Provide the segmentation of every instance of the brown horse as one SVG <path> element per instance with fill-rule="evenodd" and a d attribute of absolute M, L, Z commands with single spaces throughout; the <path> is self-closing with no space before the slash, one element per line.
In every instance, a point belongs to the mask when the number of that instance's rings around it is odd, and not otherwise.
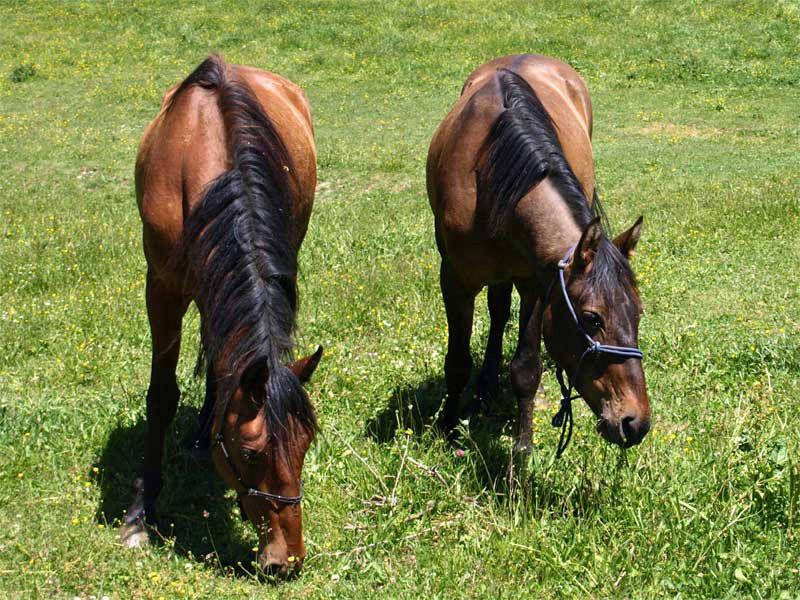
<path fill-rule="evenodd" d="M 445 363 L 447 397 L 441 419 L 444 430 L 451 431 L 460 415 L 460 397 L 471 373 L 470 342 L 475 296 L 487 284 L 490 328 L 483 366 L 477 381 L 477 394 L 465 413 L 472 414 L 496 394 L 504 328 L 509 318 L 512 284 L 521 296 L 519 340 L 511 366 L 511 383 L 518 400 L 518 449 L 530 446 L 533 399 L 541 378 L 540 341 L 543 335 L 547 351 L 567 374 L 570 386 L 561 385 L 567 406 L 572 385 L 581 393 L 598 419 L 597 429 L 605 439 L 624 447 L 639 443 L 650 428 L 650 410 L 637 341 L 642 308 L 629 260 L 641 233 L 641 219 L 612 242 L 607 239 L 598 218 L 591 139 L 593 111 L 585 83 L 569 65 L 544 56 L 518 55 L 493 60 L 474 71 L 467 80 L 458 101 L 434 134 L 427 161 L 428 195 L 435 219 L 435 235 L 441 258 L 440 282 L 448 321 L 448 347 Z"/>
<path fill-rule="evenodd" d="M 211 56 L 184 81 L 166 92 L 160 112 L 146 130 L 138 151 L 135 176 L 138 205 L 143 225 L 143 244 L 147 263 L 146 302 L 152 337 L 152 367 L 147 399 L 147 432 L 143 476 L 136 483 L 136 494 L 119 535 L 130 547 L 147 540 L 146 524 L 155 522 L 155 502 L 162 485 L 162 456 L 166 431 L 176 412 L 179 396 L 175 373 L 179 354 L 182 317 L 193 299 L 201 315 L 203 354 L 207 367 L 206 404 L 202 412 L 207 446 L 211 435 L 213 460 L 221 477 L 238 492 L 243 516 L 255 523 L 259 536 L 259 565 L 282 576 L 300 570 L 305 553 L 301 525 L 302 469 L 305 454 L 316 431 L 315 413 L 301 385 L 309 379 L 321 356 L 321 348 L 313 355 L 284 367 L 291 350 L 297 300 L 297 255 L 310 218 L 316 182 L 316 156 L 310 109 L 303 90 L 282 77 L 253 68 L 226 64 L 220 57 Z"/>

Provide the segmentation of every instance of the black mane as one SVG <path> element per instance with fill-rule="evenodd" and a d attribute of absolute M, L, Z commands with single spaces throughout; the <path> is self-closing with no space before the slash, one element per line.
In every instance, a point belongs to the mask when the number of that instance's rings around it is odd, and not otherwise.
<path fill-rule="evenodd" d="M 504 109 L 495 122 L 486 141 L 488 157 L 478 176 L 479 204 L 489 207 L 488 231 L 494 237 L 503 229 L 509 216 L 523 196 L 544 179 L 548 177 L 558 189 L 580 228 L 585 228 L 593 218 L 600 217 L 603 224 L 608 222 L 595 192 L 591 207 L 582 186 L 565 158 L 552 119 L 529 83 L 515 72 L 507 69 L 499 69 L 497 73 Z M 611 298 L 619 285 L 635 287 L 635 279 L 628 262 L 604 234 L 597 250 L 586 287 Z"/>
<path fill-rule="evenodd" d="M 296 376 L 284 364 L 292 355 L 297 296 L 296 285 L 297 266 L 296 255 L 290 241 L 294 229 L 288 175 L 292 171 L 289 156 L 281 137 L 245 82 L 236 78 L 220 56 L 210 56 L 180 85 L 172 100 L 193 84 L 215 91 L 227 133 L 231 168 L 209 184 L 202 200 L 189 216 L 184 229 L 183 245 L 198 282 L 196 298 L 202 313 L 202 337 L 204 354 L 220 378 L 215 412 L 220 418 L 237 386 L 257 398 L 264 398 L 268 427 L 280 446 L 284 448 L 288 440 L 286 424 L 288 416 L 293 415 L 311 432 L 317 431 L 313 409 Z"/>
<path fill-rule="evenodd" d="M 495 122 L 486 141 L 489 152 L 487 160 L 479 175 L 479 192 L 491 207 L 489 215 L 489 230 L 494 236 L 500 231 L 521 198 L 548 176 L 559 189 L 581 228 L 587 225 L 595 215 L 588 203 L 582 187 L 565 158 L 551 117 L 528 82 L 518 74 L 508 69 L 498 69 L 497 78 L 502 96 L 504 109 Z"/>
<path fill-rule="evenodd" d="M 588 274 L 582 295 L 593 294 L 601 294 L 607 306 L 612 306 L 620 302 L 620 293 L 629 294 L 637 288 L 636 279 L 629 262 L 612 242 L 605 237 L 599 243 L 592 262 L 592 267 Z"/>

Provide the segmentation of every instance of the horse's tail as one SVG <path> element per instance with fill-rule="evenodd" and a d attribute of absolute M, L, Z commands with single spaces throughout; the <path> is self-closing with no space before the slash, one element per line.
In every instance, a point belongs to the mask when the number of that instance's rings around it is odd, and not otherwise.
<path fill-rule="evenodd" d="M 560 175 L 556 183 L 562 187 L 568 187 L 571 194 L 578 193 L 583 197 L 583 191 L 565 159 L 552 119 L 529 83 L 517 73 L 507 69 L 499 69 L 496 75 L 502 97 L 504 108 L 492 127 L 485 143 L 489 154 L 479 174 L 478 187 L 481 204 L 488 207 L 488 231 L 493 237 L 503 228 L 510 214 L 524 195 L 550 174 Z"/>
<path fill-rule="evenodd" d="M 218 404 L 225 403 L 239 385 L 261 396 L 265 391 L 270 430 L 285 440 L 286 415 L 293 414 L 312 431 L 316 428 L 314 413 L 297 377 L 285 365 L 292 352 L 297 298 L 296 283 L 297 269 L 296 254 L 290 241 L 294 227 L 289 182 L 292 167 L 288 152 L 278 132 L 249 87 L 219 56 L 210 56 L 180 85 L 173 98 L 194 84 L 214 91 L 226 131 L 231 168 L 210 183 L 201 201 L 189 216 L 185 225 L 183 242 L 190 264 L 197 274 L 196 298 L 203 312 L 202 329 L 204 353 L 222 379 Z"/>

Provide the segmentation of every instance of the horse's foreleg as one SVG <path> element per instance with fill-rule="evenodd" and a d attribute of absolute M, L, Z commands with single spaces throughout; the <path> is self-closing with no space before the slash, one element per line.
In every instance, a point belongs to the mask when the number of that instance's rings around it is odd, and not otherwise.
<path fill-rule="evenodd" d="M 490 328 L 482 368 L 477 381 L 477 396 L 471 405 L 469 411 L 473 414 L 479 411 L 482 403 L 488 407 L 497 396 L 499 368 L 502 358 L 503 334 L 510 315 L 512 282 L 490 285 L 488 292 L 488 305 L 490 316 Z"/>
<path fill-rule="evenodd" d="M 440 282 L 448 323 L 448 348 L 445 360 L 445 373 L 447 396 L 440 423 L 445 432 L 451 432 L 455 426 L 459 416 L 459 407 L 461 394 L 469 379 L 472 366 L 472 360 L 470 352 L 470 342 L 473 320 L 475 291 L 461 284 L 443 259 L 440 272 Z"/>
<path fill-rule="evenodd" d="M 543 307 L 543 301 L 536 296 L 521 293 L 520 322 L 518 344 L 511 366 L 511 381 L 518 403 L 518 435 L 516 447 L 517 451 L 527 451 L 531 444 L 532 411 L 535 395 L 541 379 L 542 368 L 540 344 L 541 336 L 541 319 Z"/>
<path fill-rule="evenodd" d="M 128 528 L 120 533 L 129 545 L 137 545 L 143 541 L 144 521 L 154 522 L 155 518 L 155 503 L 162 486 L 162 460 L 164 443 L 167 430 L 176 413 L 179 397 L 179 391 L 175 374 L 180 348 L 182 318 L 188 305 L 188 300 L 169 292 L 148 269 L 146 285 L 146 301 L 152 339 L 152 358 L 150 383 L 147 394 L 147 428 L 142 478 L 135 482 L 135 499 L 126 513 L 125 524 Z"/>

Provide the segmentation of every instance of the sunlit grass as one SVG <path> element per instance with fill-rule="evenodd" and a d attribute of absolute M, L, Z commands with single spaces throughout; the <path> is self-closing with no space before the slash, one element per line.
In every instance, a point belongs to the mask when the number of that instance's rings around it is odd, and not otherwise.
<path fill-rule="evenodd" d="M 0 8 L 0 498 L 0 597 L 338 597 L 795 597 L 800 587 L 798 560 L 800 326 L 798 105 L 800 12 L 792 2 L 558 3 L 299 3 L 241 4 L 7 3 Z M 305 535 L 310 554 L 301 578 L 275 587 L 253 578 L 255 531 L 239 521 L 234 498 L 206 464 L 198 464 L 181 449 L 203 397 L 202 382 L 190 377 L 198 345 L 196 311 L 187 315 L 179 377 L 184 399 L 168 444 L 167 482 L 160 505 L 168 526 L 160 543 L 134 553 L 117 546 L 114 533 L 141 461 L 150 344 L 143 299 L 144 267 L 132 177 L 137 141 L 167 88 L 186 75 L 210 51 L 286 75 L 305 88 L 313 106 L 319 154 L 319 192 L 301 257 L 299 351 L 325 345 L 325 357 L 310 388 L 324 432 L 306 458 Z M 424 185 L 424 162 L 430 137 L 473 68 L 492 58 L 522 50 L 566 58 L 585 76 L 595 112 L 594 148 L 601 194 L 616 230 L 645 215 L 645 232 L 634 262 L 646 308 L 641 337 L 655 428 L 641 446 L 622 454 L 594 434 L 588 409 L 576 406 L 576 435 L 564 458 L 553 461 L 557 432 L 549 425 L 559 390 L 549 369 L 543 379 L 549 403 L 534 414 L 535 449 L 529 460 L 511 462 L 514 406 L 505 375 L 502 401 L 491 418 L 475 418 L 458 446 L 447 445 L 428 425 L 444 394 L 442 373 L 446 326 L 438 288 L 438 261 Z M 484 294 L 479 297 L 473 346 L 477 364 L 488 328 Z M 509 326 L 504 356 L 512 356 L 516 326 Z"/>

